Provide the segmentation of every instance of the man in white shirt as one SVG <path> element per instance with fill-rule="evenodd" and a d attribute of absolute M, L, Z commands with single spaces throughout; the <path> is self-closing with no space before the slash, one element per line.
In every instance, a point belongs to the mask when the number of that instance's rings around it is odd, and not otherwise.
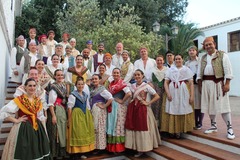
<path fill-rule="evenodd" d="M 55 46 L 57 43 L 58 42 L 54 40 L 55 36 L 55 32 L 53 30 L 49 30 L 47 34 L 48 37 L 47 41 L 47 45 L 50 46 L 51 50 L 51 55 L 53 55 L 55 50 Z"/>
<path fill-rule="evenodd" d="M 93 55 L 93 61 L 94 69 L 94 73 L 96 71 L 98 66 L 104 62 L 104 52 L 103 52 L 105 48 L 104 47 L 104 43 L 99 43 L 98 46 L 98 50 L 97 54 Z"/>
<path fill-rule="evenodd" d="M 89 57 L 92 58 L 94 54 L 95 55 L 97 52 L 94 50 L 93 50 L 92 46 L 93 48 L 93 44 L 92 40 L 88 40 L 86 43 L 87 48 L 90 50 L 90 54 Z"/>
<path fill-rule="evenodd" d="M 65 58 L 63 54 L 63 46 L 60 44 L 56 44 L 55 49 L 55 55 L 56 53 L 59 57 L 59 61 L 60 61 L 59 67 L 60 67 L 62 68 L 66 71 L 69 66 L 67 58 L 65 61 Z M 52 63 L 52 59 L 51 61 L 52 57 L 48 57 L 47 64 L 47 65 L 51 65 Z"/>
<path fill-rule="evenodd" d="M 29 53 L 25 53 L 21 59 L 20 65 L 21 71 L 24 74 L 23 77 L 22 81 L 23 85 L 28 76 L 28 73 L 30 69 L 31 68 L 35 67 L 35 64 L 38 59 L 42 59 L 42 58 L 37 52 L 37 46 L 35 42 L 33 41 L 29 43 Z"/>
<path fill-rule="evenodd" d="M 203 132 L 206 134 L 217 132 L 216 115 L 217 113 L 221 113 L 222 117 L 225 122 L 227 126 L 227 139 L 234 139 L 235 137 L 232 127 L 231 115 L 230 112 L 231 112 L 228 93 L 230 89 L 230 81 L 233 77 L 232 69 L 230 61 L 227 54 L 222 51 L 218 51 L 215 47 L 216 47 L 216 43 L 214 41 L 213 37 L 207 37 L 203 42 L 203 48 L 207 53 L 202 56 L 199 63 L 198 68 L 197 77 L 199 88 L 202 94 L 201 101 L 201 112 L 209 114 L 211 122 L 211 127 Z"/>
<path fill-rule="evenodd" d="M 130 62 L 130 58 L 129 53 L 127 50 L 123 50 L 122 54 L 123 62 L 123 63 L 120 69 L 121 69 L 121 78 L 125 81 L 123 82 L 129 83 L 131 80 L 133 76 L 134 72 L 134 65 Z"/>
<path fill-rule="evenodd" d="M 123 51 L 123 44 L 121 43 L 117 43 L 116 48 L 116 52 L 112 57 L 112 64 L 118 68 L 122 68 L 121 67 L 123 63 L 123 59 L 121 55 Z"/>
<path fill-rule="evenodd" d="M 65 53 L 65 49 L 67 45 L 70 45 L 68 41 L 68 40 L 70 36 L 67 32 L 64 32 L 62 35 L 62 42 L 58 43 L 61 44 L 63 47 L 64 55 Z"/>
<path fill-rule="evenodd" d="M 80 55 L 80 52 L 75 48 L 76 46 L 76 39 L 75 38 L 71 38 L 70 40 L 70 44 L 72 47 L 72 54 L 75 58 L 77 55 Z"/>
<path fill-rule="evenodd" d="M 201 95 L 199 91 L 198 84 L 196 83 L 197 73 L 199 61 L 199 59 L 197 55 L 198 54 L 198 50 L 196 46 L 190 46 L 188 49 L 189 58 L 185 65 L 186 66 L 193 72 L 194 76 L 193 75 L 194 89 L 194 105 L 195 123 L 195 128 L 193 129 L 201 129 L 202 125 L 203 117 L 204 117 L 204 113 L 201 113 Z"/>
<path fill-rule="evenodd" d="M 47 36 L 44 34 L 40 36 L 39 37 L 40 44 L 38 46 L 38 52 L 43 58 L 44 63 L 47 64 L 47 61 L 48 57 L 51 57 L 52 51 L 51 52 L 51 47 L 47 45 Z"/>
<path fill-rule="evenodd" d="M 90 55 L 90 50 L 87 48 L 86 48 L 82 51 L 83 57 L 83 65 L 88 68 L 88 69 L 91 73 L 92 75 L 94 72 L 94 68 L 92 58 Z"/>
<path fill-rule="evenodd" d="M 11 68 L 13 71 L 11 78 L 11 81 L 14 82 L 21 84 L 22 80 L 22 73 L 20 67 L 20 62 L 23 55 L 28 53 L 28 51 L 25 47 L 24 49 L 25 40 L 23 36 L 21 34 L 17 39 L 17 43 L 16 47 L 13 47 L 11 51 L 11 58 L 10 56 L 11 64 Z"/>
<path fill-rule="evenodd" d="M 136 60 L 134 64 L 135 70 L 138 69 L 142 70 L 144 74 L 146 82 L 149 82 L 151 80 L 152 72 L 153 68 L 156 67 L 156 61 L 153 59 L 148 57 L 148 51 L 146 47 L 141 47 L 140 50 L 140 55 L 142 57 L 138 60 Z"/>

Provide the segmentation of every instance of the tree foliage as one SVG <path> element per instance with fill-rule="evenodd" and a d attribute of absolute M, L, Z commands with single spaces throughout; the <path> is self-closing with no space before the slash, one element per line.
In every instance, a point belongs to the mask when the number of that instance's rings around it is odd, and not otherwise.
<path fill-rule="evenodd" d="M 197 37 L 204 34 L 203 33 L 203 32 L 196 28 L 195 25 L 196 24 L 190 23 L 186 24 L 180 24 L 178 25 L 179 29 L 179 31 L 175 38 L 173 38 L 171 42 L 172 42 L 172 51 L 173 49 L 174 53 L 181 54 L 185 57 L 187 56 L 187 50 L 190 46 L 194 45 L 194 44 L 193 40 Z"/>
<path fill-rule="evenodd" d="M 119 4 L 119 10 L 113 11 L 108 10 L 104 19 L 100 14 L 100 9 L 98 1 L 83 0 L 77 4 L 75 0 L 67 0 L 68 9 L 63 12 L 58 13 L 59 17 L 57 23 L 58 26 L 62 32 L 66 31 L 70 32 L 72 36 L 77 39 L 77 43 L 80 44 L 77 48 L 81 50 L 85 47 L 85 42 L 89 39 L 93 39 L 95 47 L 100 42 L 105 42 L 105 51 L 114 54 L 115 50 L 115 46 L 118 42 L 122 42 L 124 44 L 124 48 L 128 50 L 132 53 L 132 59 L 137 58 L 139 49 L 141 45 L 143 45 L 149 48 L 149 52 L 151 56 L 154 56 L 154 52 L 157 47 L 158 46 L 154 44 L 159 44 L 158 47 L 161 48 L 161 39 L 156 37 L 152 32 L 147 34 L 143 32 L 142 28 L 139 24 L 140 18 L 134 14 L 134 7 L 131 8 L 127 5 L 123 6 Z M 68 25 L 73 24 L 75 25 Z"/>
<path fill-rule="evenodd" d="M 119 4 L 123 5 L 129 5 L 129 7 L 134 7 L 135 9 L 134 13 L 138 15 L 140 18 L 140 24 L 144 29 L 144 31 L 148 33 L 152 30 L 152 24 L 156 21 L 160 22 L 161 25 L 170 25 L 180 20 L 186 12 L 186 8 L 188 4 L 187 0 L 117 0 L 113 1 L 109 0 L 99 0 L 100 3 L 101 13 L 104 16 L 108 15 L 107 14 L 107 10 L 113 10 L 117 11 L 119 8 Z"/>
<path fill-rule="evenodd" d="M 56 12 L 60 12 L 64 9 L 64 5 L 66 0 L 32 0 L 27 3 L 23 4 L 22 13 L 21 17 L 17 17 L 16 20 L 16 36 L 21 34 L 28 37 L 28 31 L 30 27 L 34 27 L 37 28 L 38 35 L 41 34 L 46 34 L 49 30 L 53 30 L 55 31 L 57 36 L 59 36 L 60 35 L 59 30 L 57 30 L 56 22 L 57 18 Z M 57 39 L 60 37 L 56 37 Z"/>

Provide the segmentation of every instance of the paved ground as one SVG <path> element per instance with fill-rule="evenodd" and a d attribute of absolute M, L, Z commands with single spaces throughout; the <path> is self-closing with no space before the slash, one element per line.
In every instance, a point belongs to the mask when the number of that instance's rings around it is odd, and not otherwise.
<path fill-rule="evenodd" d="M 240 117 L 240 97 L 230 97 L 231 111 L 232 109 L 232 115 L 239 115 L 239 119 Z"/>

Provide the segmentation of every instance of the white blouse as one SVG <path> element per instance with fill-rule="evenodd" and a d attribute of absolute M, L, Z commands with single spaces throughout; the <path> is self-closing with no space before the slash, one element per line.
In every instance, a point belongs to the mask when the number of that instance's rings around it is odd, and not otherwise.
<path fill-rule="evenodd" d="M 72 109 L 74 106 L 76 101 L 76 97 L 75 96 L 71 94 L 68 99 L 68 101 L 67 105 L 69 109 Z M 89 96 L 87 99 L 86 105 L 87 109 L 91 110 L 89 109 L 92 109 L 90 107 L 89 100 Z"/>
<path fill-rule="evenodd" d="M 8 104 L 2 107 L 0 111 L 0 120 L 2 120 L 2 121 L 6 118 L 10 116 L 14 116 L 12 115 L 15 114 L 17 111 L 18 113 L 19 108 L 16 103 L 12 100 L 8 103 Z M 41 121 L 47 120 L 46 119 L 45 115 L 44 117 L 43 109 L 41 109 L 37 114 L 37 118 Z"/>
<path fill-rule="evenodd" d="M 39 97 L 41 100 L 44 110 L 47 110 L 48 108 L 46 101 L 46 94 L 45 92 L 47 91 L 43 90 L 38 84 L 36 91 L 39 95 L 40 92 L 42 92 L 41 96 L 40 94 Z M 22 95 L 22 94 L 26 94 L 26 92 L 23 86 L 23 85 L 18 87 L 17 88 L 13 96 L 15 98 Z"/>

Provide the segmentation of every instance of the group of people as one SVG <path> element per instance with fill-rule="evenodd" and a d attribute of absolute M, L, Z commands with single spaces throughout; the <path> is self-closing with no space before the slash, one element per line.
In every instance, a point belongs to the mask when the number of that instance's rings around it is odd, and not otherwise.
<path fill-rule="evenodd" d="M 41 159 L 64 158 L 70 154 L 74 158 L 78 157 L 87 158 L 85 153 L 93 151 L 95 155 L 104 150 L 116 153 L 123 152 L 126 148 L 138 151 L 134 156 L 137 157 L 161 145 L 160 132 L 167 132 L 179 139 L 182 133 L 202 128 L 203 113 L 209 113 L 211 121 L 211 127 L 205 133 L 217 132 L 216 114 L 220 112 L 228 127 L 227 138 L 231 139 L 235 138 L 232 127 L 228 94 L 230 81 L 232 77 L 231 65 L 227 55 L 223 52 L 215 50 L 215 43 L 212 37 L 206 38 L 203 43 L 203 48 L 207 51 L 201 58 L 197 58 L 197 49 L 194 45 L 188 49 L 189 59 L 185 64 L 182 55 L 175 54 L 170 51 L 166 53 L 166 64 L 164 56 L 160 55 L 154 60 L 148 56 L 148 49 L 142 46 L 139 51 L 141 58 L 133 63 L 130 60 L 130 53 L 124 49 L 123 43 L 116 43 L 116 54 L 104 53 L 104 43 L 99 43 L 97 52 L 92 49 L 92 40 L 87 41 L 87 47 L 81 53 L 75 49 L 76 41 L 73 37 L 68 45 L 69 34 L 63 33 L 63 42 L 57 44 L 54 40 L 54 31 L 49 31 L 48 36 L 41 35 L 39 43 L 32 34 L 36 36 L 36 29 L 29 29 L 30 38 L 25 40 L 23 36 L 17 37 L 17 45 L 13 50 L 11 55 L 13 74 L 12 81 L 23 84 L 16 89 L 15 98 L 0 110 L 0 119 L 11 121 L 14 125 L 4 148 L 3 157 L 7 159 Z M 28 51 L 24 46 L 28 46 Z"/>

